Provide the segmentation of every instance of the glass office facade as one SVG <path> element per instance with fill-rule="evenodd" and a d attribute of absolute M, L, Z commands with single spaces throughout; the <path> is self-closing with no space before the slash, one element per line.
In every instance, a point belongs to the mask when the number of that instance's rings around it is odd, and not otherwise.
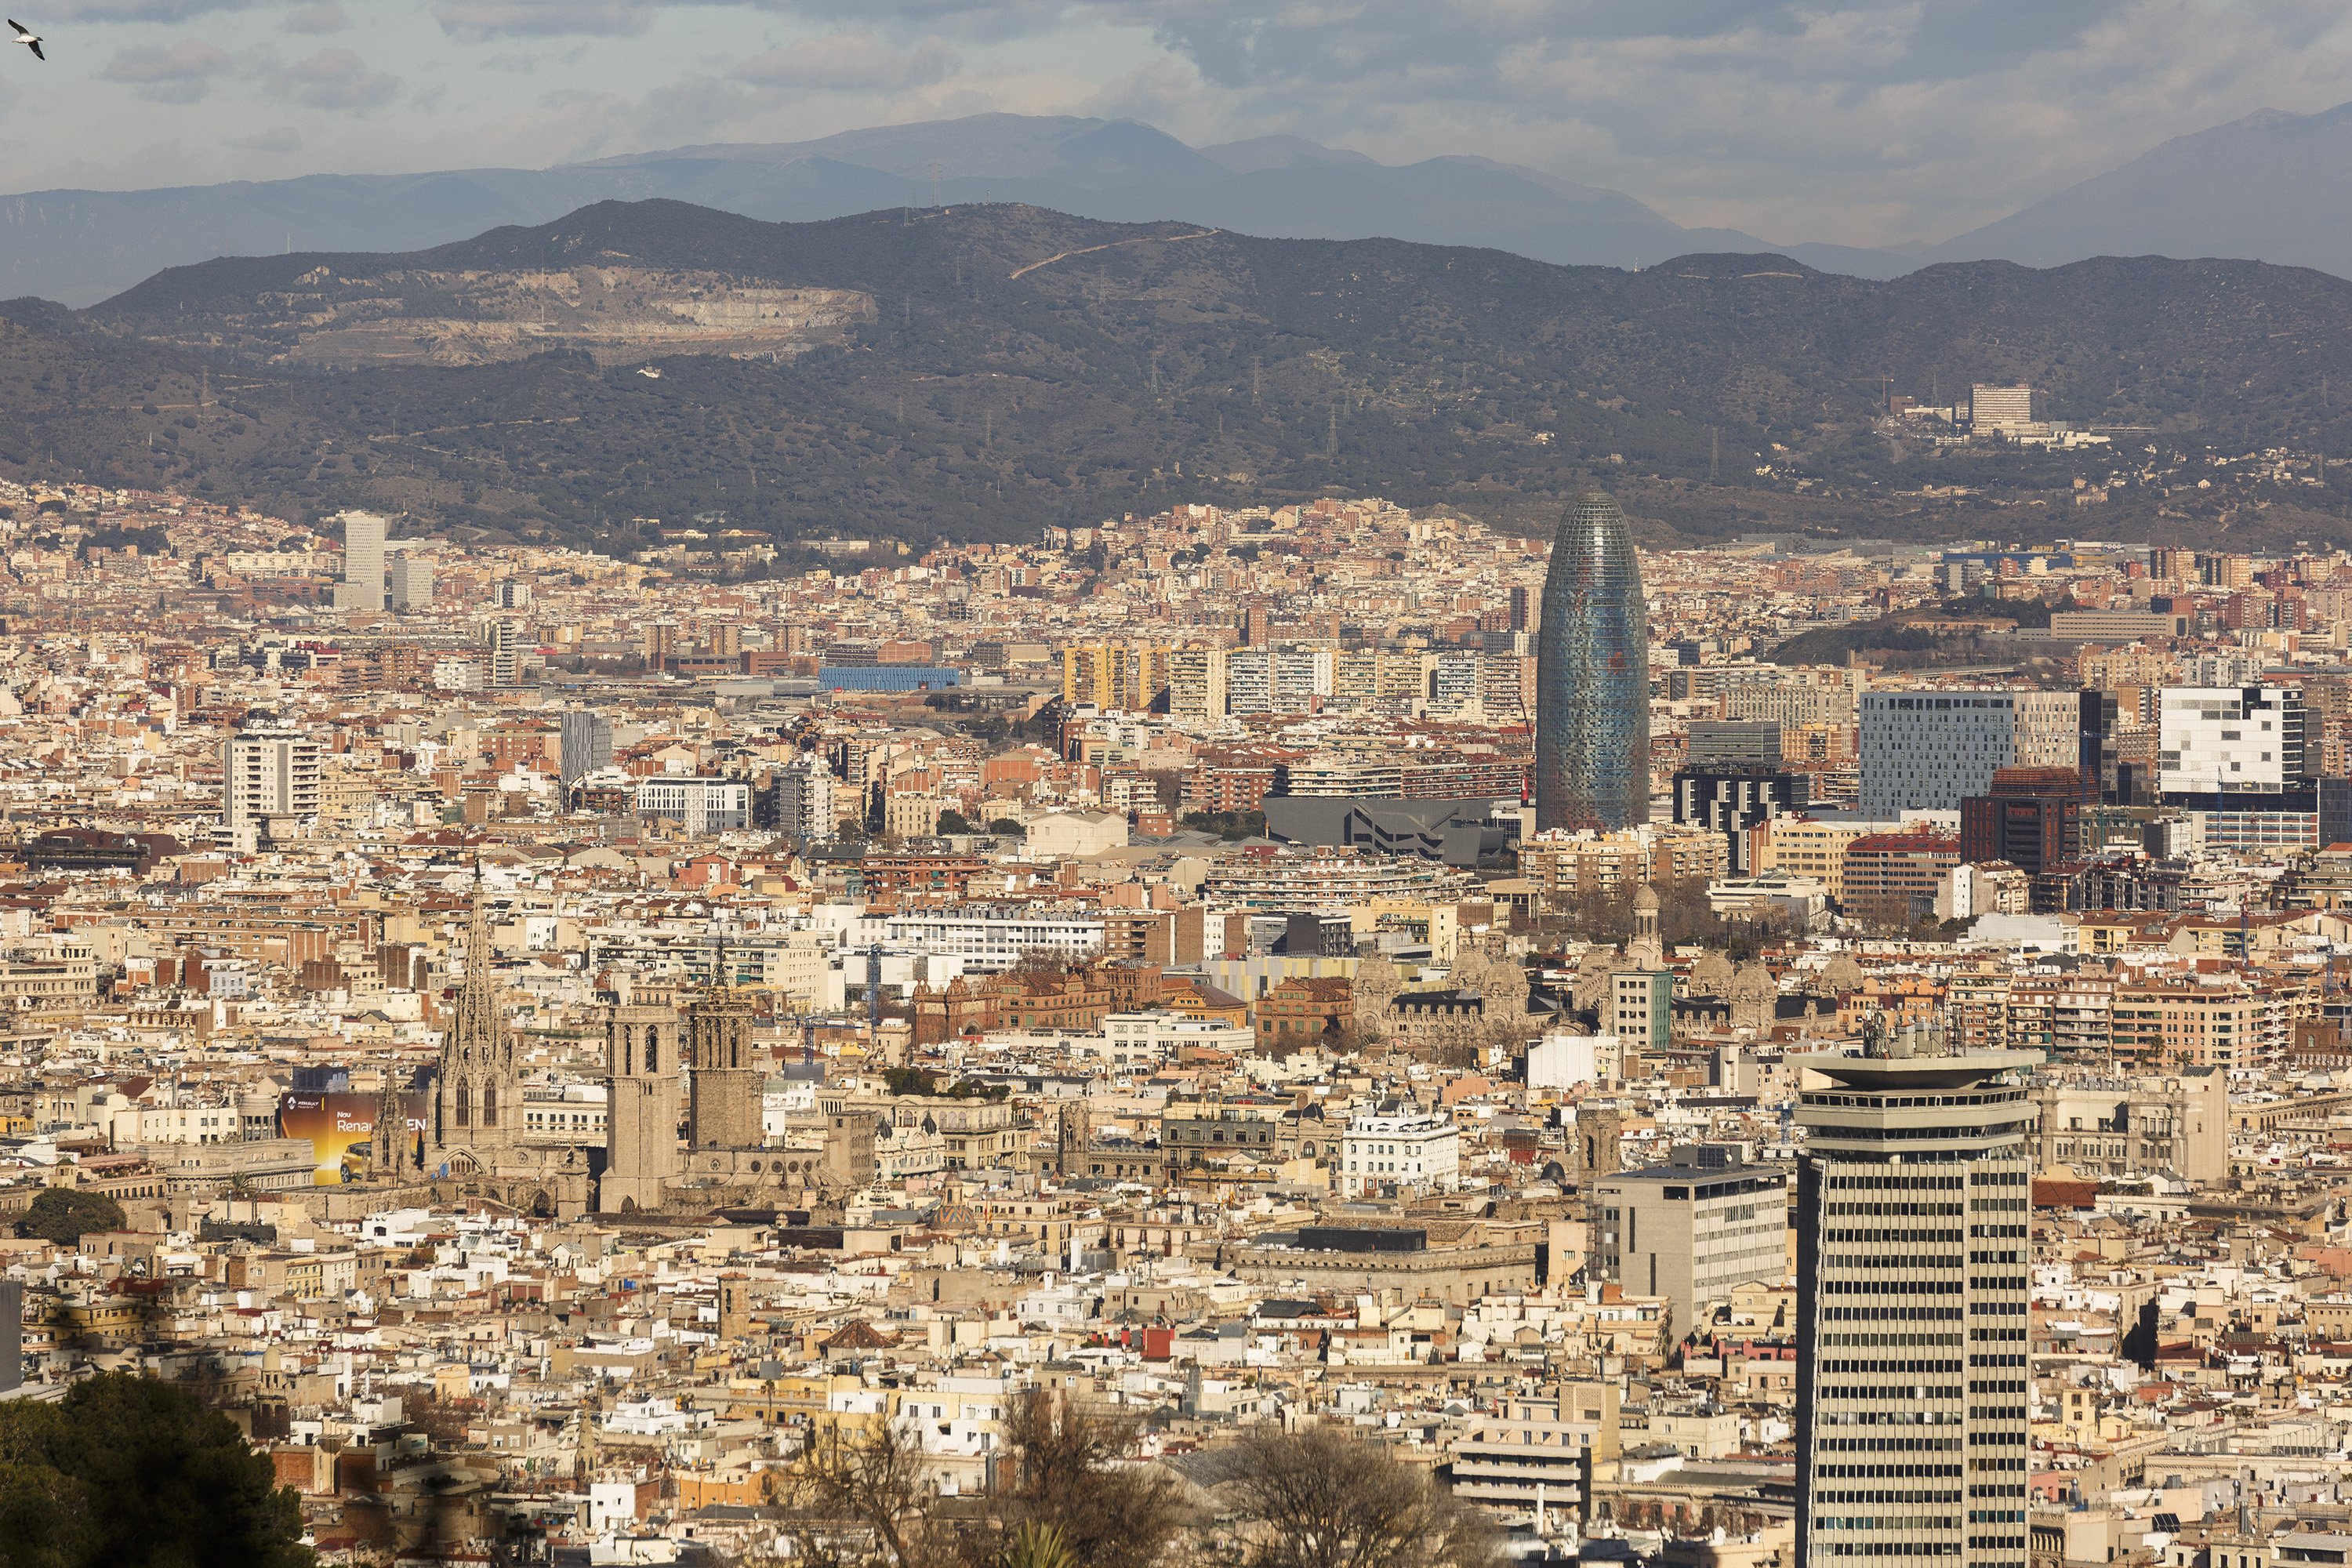
<path fill-rule="evenodd" d="M 1543 594 L 1538 647 L 1536 787 L 1537 828 L 1611 831 L 1649 819 L 1649 730 L 1646 612 L 1638 564 L 1622 510 L 1610 496 L 1595 490 L 1585 494 L 1564 518 L 1554 544 Z"/>

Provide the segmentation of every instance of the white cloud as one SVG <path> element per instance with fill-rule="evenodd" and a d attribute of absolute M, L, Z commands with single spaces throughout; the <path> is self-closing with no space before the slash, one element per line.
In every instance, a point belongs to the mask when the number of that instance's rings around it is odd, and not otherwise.
<path fill-rule="evenodd" d="M 283 31 L 299 34 L 322 34 L 344 30 L 351 25 L 349 18 L 336 0 L 320 0 L 320 3 L 303 5 L 289 12 L 281 24 Z"/>
<path fill-rule="evenodd" d="M 312 109 L 333 110 L 366 110 L 389 103 L 402 87 L 399 77 L 370 70 L 359 56 L 345 47 L 327 47 L 285 68 L 280 72 L 295 100 Z"/>
<path fill-rule="evenodd" d="M 215 80 L 234 68 L 234 60 L 225 50 L 201 40 L 187 37 L 169 46 L 135 46 L 119 50 L 98 74 L 103 79 L 129 85 L 138 96 L 161 103 L 185 104 L 200 101 L 209 91 Z"/>
<path fill-rule="evenodd" d="M 896 48 L 866 31 L 843 31 L 773 49 L 742 63 L 730 73 L 734 79 L 761 87 L 840 91 L 898 91 L 935 84 L 955 74 L 963 63 L 945 40 L 933 35 L 918 40 L 909 49 Z"/>

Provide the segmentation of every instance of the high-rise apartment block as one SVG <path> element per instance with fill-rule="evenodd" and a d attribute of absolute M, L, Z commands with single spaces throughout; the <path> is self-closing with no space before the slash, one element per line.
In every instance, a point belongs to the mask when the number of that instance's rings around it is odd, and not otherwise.
<path fill-rule="evenodd" d="M 386 607 L 386 541 L 390 521 L 378 513 L 355 510 L 341 514 L 344 531 L 343 575 L 334 591 L 334 606 L 340 611 L 381 611 Z"/>
<path fill-rule="evenodd" d="M 836 820 L 835 793 L 838 782 L 821 754 L 808 752 L 778 770 L 767 784 L 768 806 L 762 815 L 768 818 L 764 825 L 805 842 L 832 838 Z"/>
<path fill-rule="evenodd" d="M 1797 1117 L 1808 1134 L 1798 1182 L 1797 1560 L 1801 1568 L 1859 1568 L 1856 1560 L 1931 1560 L 2012 1568 L 2027 1564 L 2030 1162 L 2026 1141 L 2033 1115 L 2032 1092 L 2019 1077 L 2042 1055 L 2030 1050 L 1945 1055 L 1940 1028 L 1909 1028 L 1891 1036 L 1873 1025 L 1862 1058 L 1822 1057 L 1804 1076 Z"/>
<path fill-rule="evenodd" d="M 321 744 L 314 737 L 296 729 L 263 726 L 245 730 L 229 737 L 223 744 L 223 826 L 233 830 L 264 823 L 272 818 L 315 818 L 320 808 L 323 771 Z"/>
<path fill-rule="evenodd" d="M 518 684 L 521 676 L 521 629 L 518 622 L 499 617 L 486 624 L 485 633 L 489 680 L 493 686 L 509 687 Z"/>

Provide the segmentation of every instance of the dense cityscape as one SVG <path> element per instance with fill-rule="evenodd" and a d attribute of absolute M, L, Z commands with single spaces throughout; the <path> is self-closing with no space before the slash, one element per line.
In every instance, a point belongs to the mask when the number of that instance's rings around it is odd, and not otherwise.
<path fill-rule="evenodd" d="M 2 1137 L 2 1384 L 37 1402 L 116 1371 L 196 1388 L 267 1463 L 328 1563 L 1213 1562 L 1296 1532 L 1299 1562 L 1514 1561 L 1776 1568 L 1853 1557 L 2246 1568 L 2343 1562 L 2352 1547 L 2352 552 L 2243 553 L 2048 537 L 1879 543 L 1755 534 L 1707 551 L 1646 551 L 1601 490 L 1567 510 L 1557 542 L 1362 496 L 1120 516 L 1005 545 L 824 539 L 808 571 L 719 522 L 646 523 L 633 554 L 457 539 L 421 515 L 289 520 L 209 498 L 61 482 L 1 486 Z M 1346 1477 L 1354 1559 L 1297 1521 Z M 2025 388 L 1980 387 L 1985 429 L 2033 435 Z M 1391 1517 L 1362 1500 L 1392 1477 L 1413 1504 Z"/>

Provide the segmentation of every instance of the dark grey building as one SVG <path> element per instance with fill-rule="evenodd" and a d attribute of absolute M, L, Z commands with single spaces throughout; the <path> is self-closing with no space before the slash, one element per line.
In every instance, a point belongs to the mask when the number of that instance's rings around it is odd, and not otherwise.
<path fill-rule="evenodd" d="M 1425 858 L 1467 868 L 1499 858 L 1516 839 L 1516 823 L 1491 818 L 1491 799 L 1353 798 L 1269 795 L 1262 802 L 1268 837 L 1290 843 L 1357 847 L 1376 854 Z"/>
<path fill-rule="evenodd" d="M 1778 816 L 1803 812 L 1810 804 L 1811 775 L 1780 771 L 1694 768 L 1680 770 L 1673 779 L 1674 820 L 1676 824 L 1701 826 L 1726 836 L 1729 842 L 1731 869 L 1743 875 L 1752 869 L 1746 848 L 1745 830 Z"/>
<path fill-rule="evenodd" d="M 591 710 L 567 710 L 562 714 L 560 723 L 560 763 L 562 783 L 568 786 L 588 773 L 612 765 L 614 749 L 613 733 L 611 723 Z"/>
<path fill-rule="evenodd" d="M 1608 494 L 1591 490 L 1565 515 L 1553 546 L 1540 607 L 1535 781 L 1537 829 L 1614 830 L 1648 820 L 1650 749 L 1646 611 L 1637 561 L 1622 510 Z"/>

